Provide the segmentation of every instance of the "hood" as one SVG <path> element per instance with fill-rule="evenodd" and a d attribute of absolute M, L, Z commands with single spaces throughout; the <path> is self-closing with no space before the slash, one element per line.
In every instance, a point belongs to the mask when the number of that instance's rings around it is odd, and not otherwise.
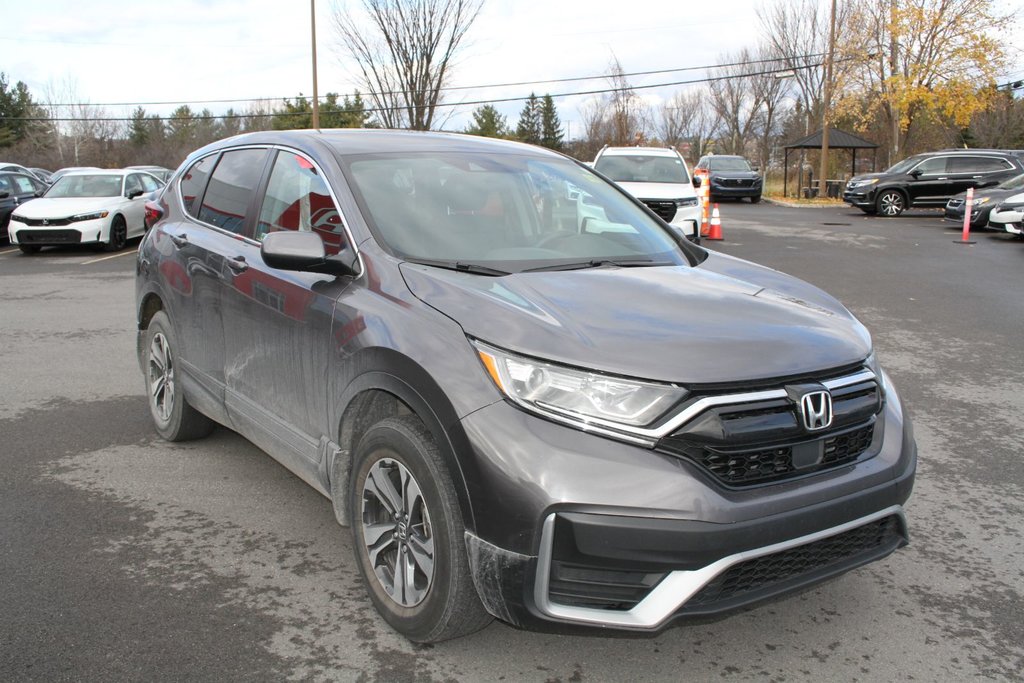
<path fill-rule="evenodd" d="M 975 198 L 984 197 L 990 197 L 992 202 L 996 202 L 1005 200 L 1014 201 L 1018 201 L 1024 198 L 1024 194 L 1020 194 L 1020 190 L 1013 190 L 1001 189 L 997 187 L 992 187 L 988 188 L 975 188 L 974 195 Z M 957 194 L 952 195 L 951 199 L 958 199 L 966 201 L 966 190 Z"/>
<path fill-rule="evenodd" d="M 760 173 L 755 171 L 727 170 L 722 171 L 711 171 L 710 175 L 717 179 L 755 179 L 760 178 Z"/>
<path fill-rule="evenodd" d="M 636 198 L 641 199 L 664 200 L 696 197 L 696 193 L 691 183 L 665 183 L 643 182 L 617 182 L 616 184 Z"/>
<path fill-rule="evenodd" d="M 424 302 L 458 322 L 469 336 L 516 352 L 568 364 L 626 376 L 686 384 L 730 382 L 783 377 L 838 367 L 864 360 L 872 346 L 866 329 L 836 300 L 808 284 L 772 270 L 736 259 L 712 253 L 704 263 L 696 267 L 611 268 L 514 274 L 502 277 L 486 277 L 403 262 L 401 270 L 412 293 Z"/>
<path fill-rule="evenodd" d="M 92 211 L 107 210 L 114 210 L 122 200 L 120 197 L 76 198 L 53 198 L 41 197 L 18 207 L 16 214 L 28 218 L 64 218 Z"/>
<path fill-rule="evenodd" d="M 875 178 L 880 179 L 892 176 L 891 175 L 883 172 L 873 172 L 871 173 L 867 173 L 854 176 L 849 179 L 848 184 L 851 184 Z"/>

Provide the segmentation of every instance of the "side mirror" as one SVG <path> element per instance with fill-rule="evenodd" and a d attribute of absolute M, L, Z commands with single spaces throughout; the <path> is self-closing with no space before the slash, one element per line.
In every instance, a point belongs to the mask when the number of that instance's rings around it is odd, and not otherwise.
<path fill-rule="evenodd" d="M 351 251 L 343 248 L 337 255 L 327 257 L 323 239 L 316 233 L 284 230 L 267 234 L 261 243 L 261 255 L 265 263 L 270 267 L 282 270 L 319 273 L 342 276 L 347 275 L 355 275 L 357 271 Z"/>
<path fill-rule="evenodd" d="M 134 199 L 141 196 L 145 192 L 141 188 L 137 188 L 132 190 L 127 193 L 127 199 Z"/>
<path fill-rule="evenodd" d="M 916 168 L 909 172 L 909 175 L 916 179 L 920 177 L 922 175 L 922 171 L 920 169 Z"/>
<path fill-rule="evenodd" d="M 9 197 L 11 192 L 7 191 L 0 191 L 0 199 L 5 199 Z"/>
<path fill-rule="evenodd" d="M 692 175 L 692 183 L 694 188 L 699 188 L 702 184 L 702 176 L 698 175 Z"/>

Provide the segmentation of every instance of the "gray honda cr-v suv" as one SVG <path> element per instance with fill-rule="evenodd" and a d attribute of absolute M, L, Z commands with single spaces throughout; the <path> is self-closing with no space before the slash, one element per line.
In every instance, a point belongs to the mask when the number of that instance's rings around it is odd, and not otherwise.
<path fill-rule="evenodd" d="M 436 641 L 471 632 L 494 617 L 519 626 L 593 626 L 655 631 L 676 620 L 726 611 L 801 588 L 887 555 L 907 541 L 902 506 L 911 492 L 917 454 L 910 423 L 892 383 L 877 364 L 867 330 L 832 296 L 779 272 L 691 245 L 636 200 L 570 158 L 530 146 L 458 135 L 385 131 L 261 132 L 228 139 L 193 152 L 146 211 L 150 230 L 139 248 L 137 287 L 139 356 L 156 430 L 169 441 L 201 437 L 218 423 L 240 432 L 331 500 L 339 523 L 348 527 L 371 600 L 389 623 L 416 642 Z"/>

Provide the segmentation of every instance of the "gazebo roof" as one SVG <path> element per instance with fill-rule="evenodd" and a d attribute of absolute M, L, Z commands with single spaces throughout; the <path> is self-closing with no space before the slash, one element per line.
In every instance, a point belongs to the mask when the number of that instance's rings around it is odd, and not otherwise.
<path fill-rule="evenodd" d="M 875 149 L 880 146 L 851 133 L 829 127 L 829 147 L 835 149 Z M 822 131 L 819 130 L 807 136 L 784 146 L 787 149 L 820 149 L 822 145 Z"/>

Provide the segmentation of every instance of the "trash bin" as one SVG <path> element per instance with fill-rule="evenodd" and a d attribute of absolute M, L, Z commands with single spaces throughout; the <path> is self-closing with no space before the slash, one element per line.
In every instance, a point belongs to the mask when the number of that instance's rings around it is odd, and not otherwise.
<path fill-rule="evenodd" d="M 844 182 L 841 180 L 826 180 L 826 193 L 828 198 L 840 198 L 842 194 Z"/>

